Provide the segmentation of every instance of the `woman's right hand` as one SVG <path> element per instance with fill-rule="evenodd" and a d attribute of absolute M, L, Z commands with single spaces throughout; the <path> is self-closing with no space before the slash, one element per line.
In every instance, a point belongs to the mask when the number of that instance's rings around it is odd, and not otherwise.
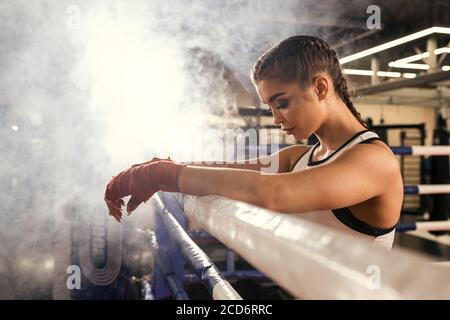
<path fill-rule="evenodd" d="M 116 220 L 120 221 L 122 214 L 121 208 L 124 202 L 121 198 L 132 195 L 127 205 L 128 215 L 139 206 L 142 202 L 146 202 L 157 191 L 179 192 L 178 181 L 179 174 L 184 166 L 169 159 L 164 159 L 155 158 L 141 164 L 136 164 L 126 170 L 121 172 L 112 178 L 107 185 L 104 198 L 110 213 Z"/>

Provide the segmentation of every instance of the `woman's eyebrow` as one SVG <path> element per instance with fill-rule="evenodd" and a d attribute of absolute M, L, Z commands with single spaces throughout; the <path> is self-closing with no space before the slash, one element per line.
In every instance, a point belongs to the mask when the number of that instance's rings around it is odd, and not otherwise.
<path fill-rule="evenodd" d="M 277 93 L 273 95 L 269 98 L 269 104 L 273 102 L 276 98 L 282 95 L 286 94 L 286 92 L 279 92 L 281 93 Z"/>

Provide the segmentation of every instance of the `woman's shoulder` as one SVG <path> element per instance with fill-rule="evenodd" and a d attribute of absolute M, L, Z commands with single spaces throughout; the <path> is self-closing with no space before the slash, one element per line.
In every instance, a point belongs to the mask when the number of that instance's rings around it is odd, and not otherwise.
<path fill-rule="evenodd" d="M 369 143 L 363 143 L 356 145 L 364 148 L 364 153 L 369 153 L 373 156 L 377 156 L 381 157 L 386 158 L 386 157 L 393 161 L 397 162 L 397 160 L 394 154 L 391 149 L 387 144 L 382 141 L 377 139 L 377 140 L 370 141 Z"/>
<path fill-rule="evenodd" d="M 383 169 L 383 172 L 396 172 L 400 173 L 400 169 L 398 161 L 396 157 L 393 153 L 389 146 L 382 141 L 378 140 L 374 140 L 369 143 L 361 143 L 354 146 L 343 152 L 341 156 L 344 159 L 351 160 L 348 162 L 355 163 L 363 163 L 370 166 L 371 165 Z"/>

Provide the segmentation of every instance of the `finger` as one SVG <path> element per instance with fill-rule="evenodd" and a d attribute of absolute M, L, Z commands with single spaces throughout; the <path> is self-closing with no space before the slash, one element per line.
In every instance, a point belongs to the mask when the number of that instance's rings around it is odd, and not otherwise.
<path fill-rule="evenodd" d="M 113 212 L 112 210 L 114 217 L 115 217 L 120 219 L 122 215 L 122 214 L 121 210 L 113 209 Z"/>
<path fill-rule="evenodd" d="M 121 216 L 121 212 L 119 210 L 115 209 L 111 209 L 110 211 L 110 215 L 111 215 L 117 220 L 118 218 L 119 220 Z"/>
<path fill-rule="evenodd" d="M 127 212 L 129 216 L 133 210 L 134 211 L 142 202 L 142 201 L 132 196 L 129 201 L 127 205 Z"/>
<path fill-rule="evenodd" d="M 105 202 L 106 202 L 108 206 L 118 207 L 119 209 L 123 204 L 124 206 L 124 200 L 122 199 L 114 200 L 110 200 L 106 198 L 105 197 Z"/>
<path fill-rule="evenodd" d="M 121 222 L 120 218 L 119 218 L 116 216 L 114 216 L 115 220 L 120 223 Z"/>
<path fill-rule="evenodd" d="M 122 213 L 121 210 L 114 209 L 112 210 L 113 216 L 118 222 L 120 222 L 122 217 Z"/>
<path fill-rule="evenodd" d="M 106 199 L 105 200 L 105 201 L 107 205 L 109 212 L 110 217 L 111 215 L 117 220 L 120 222 L 120 219 L 122 215 L 122 211 L 121 208 L 124 203 L 125 202 L 121 199 L 117 200 L 118 201 L 113 201 Z"/>
<path fill-rule="evenodd" d="M 110 211 L 121 211 L 121 209 L 122 205 L 118 202 L 115 202 L 106 200 L 106 202 L 107 206 Z M 123 200 L 122 201 L 123 203 Z"/>

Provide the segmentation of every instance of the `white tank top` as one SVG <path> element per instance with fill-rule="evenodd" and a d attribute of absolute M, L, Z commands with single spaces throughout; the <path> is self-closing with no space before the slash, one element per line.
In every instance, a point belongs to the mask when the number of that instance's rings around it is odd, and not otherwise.
<path fill-rule="evenodd" d="M 371 226 L 360 220 L 355 217 L 348 208 L 338 208 L 336 209 L 303 213 L 298 215 L 298 217 L 313 222 L 362 238 L 372 241 L 375 245 L 383 247 L 390 250 L 393 244 L 395 233 L 395 226 L 388 229 L 382 229 Z M 326 164 L 334 160 L 343 152 L 357 144 L 362 143 L 368 143 L 374 140 L 381 140 L 376 133 L 366 130 L 358 133 L 341 146 L 330 155 L 323 159 L 316 161 L 312 161 L 313 154 L 319 145 L 319 143 L 310 148 L 307 152 L 302 155 L 294 166 L 292 171 L 300 171 L 308 168 Z"/>

